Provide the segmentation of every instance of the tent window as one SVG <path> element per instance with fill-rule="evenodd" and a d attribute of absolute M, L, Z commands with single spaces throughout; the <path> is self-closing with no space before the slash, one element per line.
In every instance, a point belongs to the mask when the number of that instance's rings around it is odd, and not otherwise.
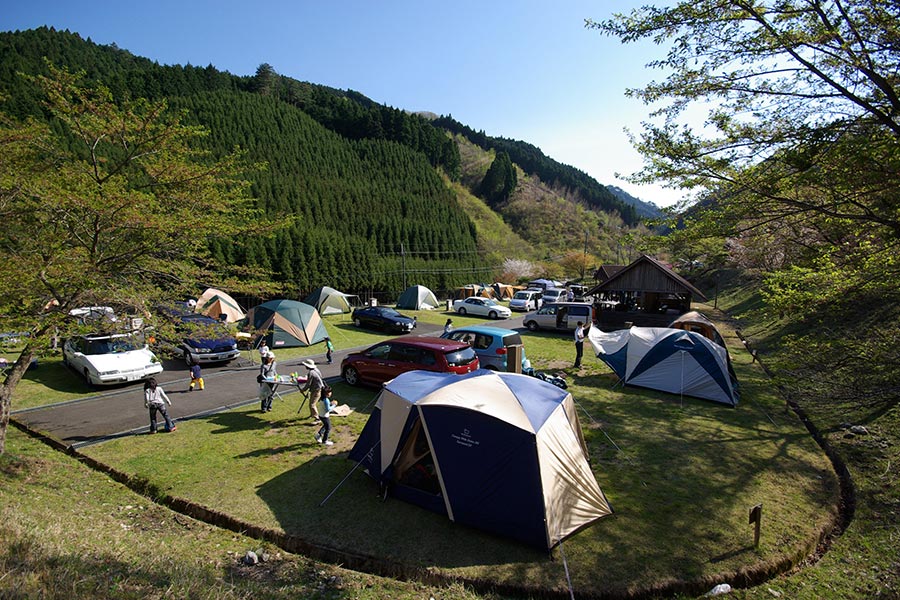
<path fill-rule="evenodd" d="M 419 419 L 415 424 L 395 463 L 395 481 L 400 484 L 432 494 L 439 495 L 441 491 L 431 451 L 424 430 Z"/>

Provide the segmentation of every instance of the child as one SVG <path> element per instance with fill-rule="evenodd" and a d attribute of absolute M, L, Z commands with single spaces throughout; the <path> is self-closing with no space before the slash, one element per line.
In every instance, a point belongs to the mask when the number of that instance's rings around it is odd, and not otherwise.
<path fill-rule="evenodd" d="M 157 433 L 157 425 L 156 414 L 158 410 L 161 413 L 165 422 L 165 432 L 174 432 L 177 428 L 173 423 L 167 413 L 166 404 L 171 405 L 171 402 L 161 387 L 159 387 L 155 378 L 149 378 L 145 384 L 145 407 L 149 408 L 150 424 L 150 433 Z"/>
<path fill-rule="evenodd" d="M 193 391 L 195 384 L 198 385 L 200 391 L 204 391 L 204 381 L 202 375 L 200 364 L 196 362 L 192 362 L 190 367 L 191 377 L 191 381 L 189 387 L 189 392 Z"/>
<path fill-rule="evenodd" d="M 329 337 L 325 337 L 326 349 L 326 358 L 328 364 L 332 364 L 332 355 L 334 347 Z"/>
<path fill-rule="evenodd" d="M 332 400 L 332 387 L 325 387 L 322 391 L 321 405 L 319 408 L 319 417 L 322 423 L 322 426 L 315 436 L 316 442 L 326 445 L 333 445 L 332 441 L 328 439 L 331 430 L 330 413 L 335 406 Z"/>

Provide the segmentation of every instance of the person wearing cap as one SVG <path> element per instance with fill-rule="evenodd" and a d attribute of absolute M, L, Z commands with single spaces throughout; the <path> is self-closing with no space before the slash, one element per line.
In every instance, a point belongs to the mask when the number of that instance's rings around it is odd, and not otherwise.
<path fill-rule="evenodd" d="M 312 359 L 306 359 L 301 364 L 308 369 L 307 380 L 301 391 L 309 391 L 309 396 L 310 416 L 312 419 L 319 420 L 318 408 L 317 405 L 321 397 L 322 389 L 326 387 L 321 373 Z"/>
<path fill-rule="evenodd" d="M 272 407 L 272 401 L 274 394 L 275 385 L 270 381 L 274 381 L 277 377 L 275 357 L 272 352 L 268 352 L 263 356 L 257 380 L 260 386 L 259 391 L 259 397 L 261 404 L 261 411 L 265 413 L 271 411 Z"/>

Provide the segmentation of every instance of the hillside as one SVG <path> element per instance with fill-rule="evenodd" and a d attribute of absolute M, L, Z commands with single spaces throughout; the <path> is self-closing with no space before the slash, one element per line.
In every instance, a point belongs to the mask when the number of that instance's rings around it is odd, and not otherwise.
<path fill-rule="evenodd" d="M 189 120 L 210 129 L 209 150 L 220 156 L 240 146 L 251 161 L 265 163 L 266 169 L 249 175 L 257 202 L 269 217 L 298 216 L 291 226 L 268 238 L 238 240 L 212 248 L 214 257 L 223 262 L 268 272 L 288 295 L 301 296 L 319 285 L 330 285 L 351 293 L 392 295 L 400 292 L 407 271 L 417 273 L 417 282 L 442 291 L 477 279 L 492 280 L 505 257 L 550 261 L 571 249 L 583 249 L 586 233 L 591 254 L 611 256 L 612 233 L 624 223 L 636 223 L 635 212 L 582 172 L 553 161 L 526 143 L 490 138 L 490 144 L 509 152 L 520 173 L 520 184 L 506 205 L 494 210 L 473 196 L 495 153 L 437 125 L 448 120 L 379 105 L 359 92 L 338 90 L 282 76 L 263 63 L 253 77 L 238 77 L 210 66 L 163 66 L 112 45 L 102 46 L 67 31 L 44 28 L 29 31 L 0 33 L 0 97 L 0 110 L 16 118 L 48 119 L 33 86 L 22 75 L 46 74 L 45 60 L 71 71 L 84 71 L 87 81 L 106 86 L 116 98 L 166 99 L 172 109 L 185 110 Z M 457 123 L 463 133 L 473 130 Z M 553 189 L 541 181 L 555 181 Z"/>
<path fill-rule="evenodd" d="M 628 229 L 617 213 L 611 213 L 590 209 L 579 196 L 546 184 L 538 177 L 526 174 L 518 164 L 518 184 L 508 200 L 495 207 L 494 212 L 513 233 L 531 250 L 529 254 L 535 259 L 550 261 L 572 250 L 587 252 L 605 262 L 612 262 L 616 254 L 617 240 L 623 229 Z M 453 136 L 459 148 L 460 160 L 460 180 L 470 193 L 474 193 L 494 159 L 495 152 L 482 149 L 460 133 Z M 646 231 L 639 226 L 634 231 Z M 467 210 L 470 217 L 477 219 Z"/>
<path fill-rule="evenodd" d="M 605 188 L 622 201 L 634 207 L 638 217 L 652 219 L 662 217 L 663 211 L 657 205 L 652 202 L 646 201 L 636 197 L 616 186 L 606 184 Z"/>

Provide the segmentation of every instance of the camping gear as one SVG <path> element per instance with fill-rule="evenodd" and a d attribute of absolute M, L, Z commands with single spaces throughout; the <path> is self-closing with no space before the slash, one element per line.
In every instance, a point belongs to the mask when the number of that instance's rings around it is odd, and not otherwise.
<path fill-rule="evenodd" d="M 613 511 L 592 473 L 572 394 L 532 377 L 514 373 L 500 373 L 481 369 L 466 375 L 412 371 L 400 375 L 383 385 L 374 409 L 348 458 L 358 462 L 390 495 L 448 516 L 452 521 L 503 535 L 545 550 Z"/>
<path fill-rule="evenodd" d="M 432 291 L 425 286 L 417 285 L 413 285 L 406 289 L 401 295 L 396 304 L 397 308 L 412 310 L 434 310 L 440 305 Z"/>
<path fill-rule="evenodd" d="M 279 348 L 309 346 L 322 341 L 329 336 L 325 326 L 315 308 L 307 304 L 287 299 L 276 299 L 252 308 L 247 315 L 248 326 L 254 331 L 259 332 L 269 348 Z"/>
<path fill-rule="evenodd" d="M 514 290 L 513 286 L 495 281 L 491 286 L 493 290 L 493 298 L 500 300 L 508 300 L 512 298 L 514 294 Z"/>
<path fill-rule="evenodd" d="M 607 333 L 596 327 L 591 327 L 587 336 L 598 357 L 616 373 L 623 384 L 649 388 L 676 394 L 701 398 L 735 406 L 738 402 L 738 395 L 729 373 L 727 350 L 697 333 L 679 329 L 634 327 Z"/>
<path fill-rule="evenodd" d="M 316 308 L 320 315 L 348 313 L 352 311 L 349 299 L 356 296 L 349 295 L 338 291 L 330 287 L 324 286 L 318 288 L 303 300 L 303 303 L 310 305 Z"/>
<path fill-rule="evenodd" d="M 245 318 L 245 314 L 237 302 L 225 292 L 212 288 L 208 288 L 197 300 L 194 309 L 196 313 L 204 314 L 216 319 L 222 319 L 221 315 L 225 315 L 225 322 L 232 323 Z"/>

